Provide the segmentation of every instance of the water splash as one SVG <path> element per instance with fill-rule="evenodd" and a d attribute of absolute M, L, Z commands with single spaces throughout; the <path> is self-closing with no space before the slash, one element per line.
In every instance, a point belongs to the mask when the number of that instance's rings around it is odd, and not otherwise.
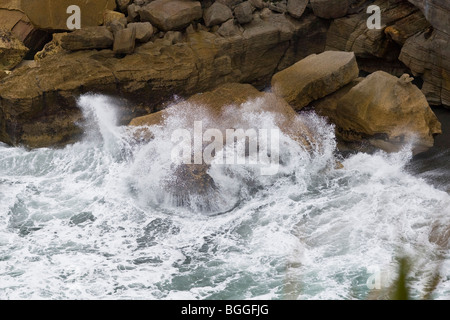
<path fill-rule="evenodd" d="M 442 274 L 450 274 L 448 247 L 437 244 L 434 237 L 445 237 L 445 226 L 450 225 L 450 196 L 408 173 L 403 168 L 410 158 L 409 150 L 390 155 L 381 152 L 373 155 L 360 153 L 343 160 L 344 169 L 334 170 L 335 141 L 332 128 L 314 114 L 305 115 L 304 120 L 321 142 L 310 152 L 287 136 L 283 137 L 280 172 L 275 176 L 257 176 L 251 166 L 216 167 L 207 171 L 221 192 L 215 196 L 208 195 L 213 205 L 224 214 L 209 216 L 200 212 L 204 198 L 194 199 L 184 211 L 168 198 L 162 187 L 175 171 L 170 165 L 168 130 L 183 121 L 183 117 L 173 117 L 167 126 L 151 128 L 156 137 L 148 143 L 138 143 L 129 129 L 115 125 L 116 118 L 113 100 L 101 96 L 89 95 L 79 99 L 87 121 L 85 140 L 62 149 L 41 149 L 32 151 L 0 145 L 0 299 L 49 298 L 53 299 L 84 298 L 207 299 L 366 298 L 369 292 L 367 284 L 369 266 L 377 266 L 386 273 L 396 273 L 395 257 L 402 251 L 415 259 L 414 294 L 418 298 L 427 275 L 442 261 Z M 449 298 L 450 282 L 445 277 L 438 285 L 435 298 Z M 270 117 L 261 117 L 261 121 L 270 121 Z"/>

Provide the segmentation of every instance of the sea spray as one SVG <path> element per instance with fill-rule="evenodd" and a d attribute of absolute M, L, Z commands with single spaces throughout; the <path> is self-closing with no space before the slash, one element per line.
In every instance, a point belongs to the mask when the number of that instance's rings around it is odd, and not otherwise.
<path fill-rule="evenodd" d="M 374 269 L 395 276 L 398 254 L 406 254 L 414 260 L 412 279 L 413 297 L 420 297 L 425 283 L 438 264 L 443 275 L 450 274 L 448 247 L 435 244 L 432 231 L 443 227 L 441 237 L 449 223 L 450 196 L 404 170 L 411 156 L 408 150 L 391 155 L 380 152 L 373 155 L 358 153 L 343 160 L 343 169 L 335 169 L 335 130 L 314 114 L 303 115 L 317 138 L 310 150 L 286 136 L 282 138 L 279 173 L 273 176 L 256 175 L 251 166 L 213 166 L 207 171 L 220 192 L 210 198 L 213 216 L 197 209 L 205 200 L 202 196 L 183 208 L 166 199 L 167 193 L 161 186 L 175 171 L 170 165 L 170 126 L 183 121 L 182 116 L 171 118 L 168 126 L 151 128 L 155 138 L 148 142 L 137 141 L 130 129 L 116 125 L 114 100 L 102 96 L 88 95 L 79 99 L 86 118 L 86 135 L 82 141 L 61 149 L 28 150 L 0 145 L 0 298 L 91 299 L 132 298 L 155 299 L 270 299 L 297 298 L 366 299 L 371 290 L 367 285 Z M 435 298 L 449 298 L 450 283 L 444 276 L 436 288 Z"/>

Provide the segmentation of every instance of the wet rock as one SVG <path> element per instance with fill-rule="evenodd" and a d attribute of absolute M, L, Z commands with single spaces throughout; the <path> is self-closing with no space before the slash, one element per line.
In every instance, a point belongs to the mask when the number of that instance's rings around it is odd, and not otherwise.
<path fill-rule="evenodd" d="M 70 223 L 75 224 L 73 225 L 78 225 L 82 224 L 86 222 L 92 222 L 96 220 L 96 219 L 92 213 L 90 212 L 82 212 L 82 213 L 75 215 L 70 218 Z"/>

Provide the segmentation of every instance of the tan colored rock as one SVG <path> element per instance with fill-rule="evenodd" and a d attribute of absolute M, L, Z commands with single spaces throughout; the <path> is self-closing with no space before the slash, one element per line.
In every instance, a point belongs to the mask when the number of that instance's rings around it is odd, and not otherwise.
<path fill-rule="evenodd" d="M 386 27 L 396 25 L 405 30 L 405 36 L 411 32 L 418 32 L 423 26 L 423 20 L 418 20 L 410 21 L 410 16 L 419 10 L 407 2 L 400 2 L 377 0 L 372 4 L 380 6 L 382 13 L 382 29 L 368 29 L 367 24 L 368 14 L 364 11 L 358 14 L 333 20 L 327 35 L 327 43 L 326 50 L 336 50 L 354 52 L 358 58 L 371 58 L 375 57 L 393 61 L 397 59 L 399 54 L 399 50 L 398 45 L 387 36 L 385 32 Z M 403 27 L 408 24 L 408 31 Z M 404 23 L 400 21 L 406 19 Z"/>
<path fill-rule="evenodd" d="M 115 33 L 114 38 L 113 52 L 116 54 L 129 54 L 133 53 L 135 48 L 136 30 L 135 28 L 128 28 L 126 29 L 120 30 Z"/>
<path fill-rule="evenodd" d="M 406 40 L 412 36 L 429 28 L 430 26 L 426 19 L 420 11 L 416 11 L 410 15 L 398 21 L 394 24 L 385 28 L 385 34 L 393 40 L 398 44 L 402 46 L 405 44 Z"/>
<path fill-rule="evenodd" d="M 196 20 L 202 18 L 203 13 L 200 2 L 187 0 L 156 0 L 141 8 L 140 12 L 141 21 L 147 21 L 161 30 L 166 31 L 183 29 Z"/>
<path fill-rule="evenodd" d="M 105 26 L 109 26 L 113 21 L 118 21 L 126 27 L 127 23 L 127 18 L 126 20 L 125 14 L 116 11 L 110 10 L 105 10 L 103 16 L 103 23 Z"/>
<path fill-rule="evenodd" d="M 51 35 L 44 31 L 36 29 L 31 23 L 27 16 L 20 10 L 20 3 L 18 0 L 16 4 L 12 1 L 0 2 L 0 29 L 13 32 L 11 33 L 28 48 L 30 49 L 30 53 L 32 54 L 41 49 L 45 43 L 51 40 Z"/>
<path fill-rule="evenodd" d="M 64 50 L 61 46 L 61 39 L 68 33 L 54 33 L 53 36 L 52 41 L 51 41 L 45 45 L 43 49 L 35 54 L 34 60 L 40 60 L 46 57 L 54 55 L 60 52 L 64 51 Z"/>
<path fill-rule="evenodd" d="M 34 68 L 18 68 L 9 76 L 0 81 L 0 113 L 6 116 L 0 118 L 0 141 L 13 145 L 25 145 L 31 147 L 39 147 L 61 145 L 76 140 L 81 129 L 74 123 L 80 120 L 81 114 L 76 104 L 76 97 L 85 92 L 97 92 L 119 97 L 130 101 L 121 110 L 120 124 L 128 123 L 132 118 L 155 111 L 176 94 L 184 96 L 207 91 L 219 85 L 230 82 L 240 82 L 263 86 L 269 82 L 275 70 L 287 67 L 309 54 L 323 51 L 325 42 L 326 23 L 310 14 L 305 14 L 300 21 L 281 15 L 273 15 L 266 20 L 257 19 L 244 26 L 243 30 L 234 36 L 225 38 L 219 35 L 203 31 L 192 31 L 182 37 L 174 33 L 167 39 L 158 39 L 135 48 L 135 52 L 120 59 L 115 56 L 112 50 L 85 50 L 73 52 L 63 51 L 40 60 Z"/>
<path fill-rule="evenodd" d="M 101 49 L 108 48 L 112 47 L 114 40 L 113 34 L 104 26 L 100 26 L 98 27 L 88 27 L 68 33 L 63 37 L 61 39 L 61 47 L 66 50 L 73 51 L 93 49 Z"/>
<path fill-rule="evenodd" d="M 33 24 L 35 26 L 40 29 L 51 30 L 68 30 L 67 21 L 71 14 L 67 14 L 67 8 L 72 5 L 76 5 L 80 7 L 81 13 L 81 27 L 97 26 L 103 24 L 103 14 L 105 10 L 113 10 L 116 6 L 116 0 L 60 0 L 56 1 L 52 0 L 22 0 L 21 3 L 20 8 L 28 17 Z"/>
<path fill-rule="evenodd" d="M 9 31 L 5 31 L 0 29 L 0 70 L 10 70 L 19 64 L 23 59 L 29 50 Z"/>
<path fill-rule="evenodd" d="M 407 144 L 412 144 L 414 153 L 421 153 L 434 145 L 434 136 L 441 133 L 441 125 L 431 109 L 424 95 L 416 86 L 411 83 L 409 76 L 398 78 L 384 72 L 380 71 L 372 74 L 354 87 L 338 101 L 335 112 L 336 116 L 331 120 L 337 125 L 340 136 L 347 141 L 359 141 L 364 139 L 374 146 L 389 152 L 398 150 Z"/>
<path fill-rule="evenodd" d="M 312 101 L 316 100 L 336 91 L 350 82 L 357 77 L 359 72 L 355 57 L 353 53 L 334 51 L 327 51 L 318 55 L 314 54 L 298 62 L 292 66 L 274 75 L 272 82 L 272 90 L 278 96 L 283 98 L 297 110 L 299 110 L 306 106 Z"/>
<path fill-rule="evenodd" d="M 148 22 L 141 22 L 139 23 L 132 23 L 128 24 L 128 28 L 135 28 L 136 32 L 136 40 L 140 42 L 145 43 L 149 41 L 153 35 L 154 33 L 154 29 L 152 25 Z"/>

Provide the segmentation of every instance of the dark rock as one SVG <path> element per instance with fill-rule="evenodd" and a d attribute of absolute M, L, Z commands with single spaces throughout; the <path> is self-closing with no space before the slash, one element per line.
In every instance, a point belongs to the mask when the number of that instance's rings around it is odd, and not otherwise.
<path fill-rule="evenodd" d="M 253 18 L 253 9 L 251 4 L 248 0 L 236 6 L 234 10 L 235 16 L 237 20 L 240 24 L 246 24 L 251 22 Z"/>
<path fill-rule="evenodd" d="M 149 41 L 153 35 L 154 33 L 154 29 L 152 25 L 148 22 L 142 22 L 140 23 L 132 23 L 128 24 L 128 28 L 135 28 L 136 32 L 136 40 L 140 42 L 145 43 Z"/>
<path fill-rule="evenodd" d="M 287 10 L 289 14 L 293 17 L 298 19 L 299 18 L 302 16 L 309 2 L 309 0 L 288 0 L 287 5 Z"/>
<path fill-rule="evenodd" d="M 125 28 L 127 29 L 119 30 L 114 36 L 114 41 L 113 52 L 116 54 L 129 54 L 133 53 L 135 48 L 136 34 L 136 28 Z"/>
<path fill-rule="evenodd" d="M 206 26 L 210 27 L 215 25 L 219 25 L 233 18 L 233 14 L 230 8 L 227 6 L 218 2 L 213 3 L 209 8 L 204 11 L 203 18 L 205 22 Z"/>

